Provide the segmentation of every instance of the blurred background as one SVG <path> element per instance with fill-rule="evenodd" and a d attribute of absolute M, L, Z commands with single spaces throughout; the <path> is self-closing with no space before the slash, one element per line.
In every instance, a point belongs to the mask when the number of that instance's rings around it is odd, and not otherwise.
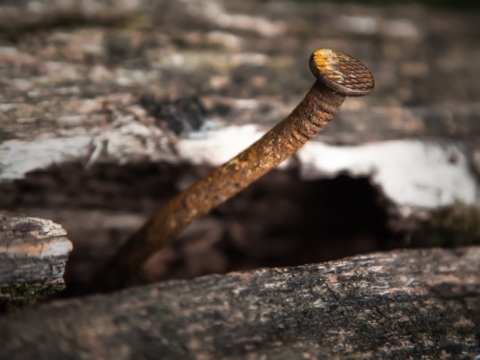
<path fill-rule="evenodd" d="M 272 266 L 287 266 L 331 260 L 357 254 L 404 247 L 465 245 L 479 242 L 480 232 L 477 193 L 480 164 L 480 2 L 464 0 L 384 1 L 361 1 L 103 0 L 0 1 L 0 208 L 53 220 L 65 228 L 75 247 L 66 269 L 67 294 L 83 290 L 95 272 L 161 204 L 254 141 L 283 118 L 298 104 L 315 80 L 308 69 L 308 58 L 315 49 L 330 48 L 353 56 L 369 66 L 377 82 L 374 92 L 368 97 L 347 99 L 338 115 L 318 137 L 299 154 L 191 226 L 172 245 L 151 257 L 144 270 L 148 282 Z"/>

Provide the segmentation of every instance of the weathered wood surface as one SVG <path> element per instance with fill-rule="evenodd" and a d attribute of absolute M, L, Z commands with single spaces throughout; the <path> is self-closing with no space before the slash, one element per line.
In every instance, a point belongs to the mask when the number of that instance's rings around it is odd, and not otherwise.
<path fill-rule="evenodd" d="M 198 278 L 191 281 L 176 281 L 135 288 L 117 293 L 53 303 L 30 309 L 0 319 L 0 359 L 152 359 L 322 359 L 329 358 L 382 359 L 433 358 L 471 359 L 480 354 L 480 247 L 471 247 L 455 250 L 438 249 L 399 251 L 354 257 L 340 261 L 296 267 L 264 269 L 248 272 Z"/>
<path fill-rule="evenodd" d="M 314 81 L 307 68 L 308 55 L 316 48 L 330 47 L 358 57 L 370 67 L 376 79 L 376 91 L 366 99 L 348 99 L 338 116 L 320 136 L 316 145 L 309 144 L 298 156 L 302 176 L 307 179 L 330 177 L 345 172 L 358 176 L 370 176 L 397 205 L 435 207 L 452 204 L 457 199 L 468 204 L 475 203 L 476 183 L 470 169 L 480 169 L 478 125 L 480 88 L 474 79 L 479 70 L 476 58 L 480 29 L 476 14 L 451 13 L 414 6 L 391 6 L 379 7 L 287 1 L 238 3 L 228 0 L 191 1 L 186 3 L 169 0 L 163 2 L 104 0 L 96 2 L 51 0 L 40 2 L 23 0 L 0 5 L 0 72 L 2 79 L 0 98 L 0 180 L 7 181 L 24 177 L 28 172 L 76 160 L 89 166 L 97 162 L 120 163 L 164 160 L 174 163 L 185 162 L 215 166 L 236 154 L 291 111 Z M 362 145 L 374 141 L 377 148 L 342 148 L 337 145 Z M 333 158 L 333 164 L 313 160 Z M 404 190 L 404 186 L 414 190 L 410 197 Z M 415 141 L 427 137 L 429 141 Z M 407 171 L 400 165 L 407 163 Z"/>
<path fill-rule="evenodd" d="M 66 232 L 60 225 L 44 219 L 36 218 L 0 211 L 0 305 L 7 304 L 22 304 L 63 289 L 65 285 L 63 278 L 66 262 L 72 249 L 72 244 L 66 236 Z"/>
<path fill-rule="evenodd" d="M 280 266 L 314 262 L 405 245 L 403 240 L 390 240 L 383 224 L 409 235 L 433 215 L 419 205 L 435 208 L 459 200 L 468 205 L 476 204 L 480 162 L 478 61 L 480 25 L 477 13 L 455 13 L 414 5 L 368 6 L 319 2 L 206 0 L 202 1 L 44 0 L 1 1 L 0 7 L 0 209 L 27 213 L 61 223 L 76 246 L 65 277 L 88 284 L 95 271 L 129 234 L 137 229 L 160 204 L 203 174 L 204 166 L 215 166 L 229 159 L 290 112 L 314 81 L 306 64 L 313 49 L 329 47 L 353 55 L 369 65 L 376 79 L 376 90 L 367 98 L 347 100 L 335 120 L 290 163 L 300 176 L 277 172 L 255 187 L 267 196 L 259 200 L 253 188 L 189 230 L 184 245 L 157 255 L 149 279 L 181 278 L 265 266 Z M 479 238 L 475 218 L 471 227 L 460 221 L 444 221 L 460 230 L 474 228 L 466 238 Z M 381 191 L 381 201 L 364 201 L 365 190 L 374 193 L 364 177 Z M 340 173 L 347 173 L 360 181 L 339 180 L 333 190 L 325 179 L 334 178 Z M 321 213 L 322 222 L 308 214 Z M 321 238 L 327 246 L 316 248 Z M 360 192 L 351 191 L 360 182 Z"/>
<path fill-rule="evenodd" d="M 414 229 L 431 214 L 415 206 L 435 208 L 459 200 L 468 205 L 475 204 L 478 185 L 474 171 L 480 171 L 479 120 L 480 88 L 476 80 L 480 64 L 475 60 L 480 50 L 478 14 L 448 12 L 416 5 L 368 6 L 320 2 L 207 0 L 201 1 L 43 0 L 20 0 L 0 3 L 0 209 L 25 212 L 63 224 L 75 244 L 79 260 L 75 272 L 79 278 L 95 272 L 85 270 L 85 258 L 98 265 L 117 248 L 119 243 L 139 227 L 161 203 L 202 175 L 200 167 L 180 172 L 180 163 L 215 167 L 235 155 L 290 112 L 314 82 L 306 64 L 313 49 L 329 47 L 353 55 L 369 66 L 376 79 L 376 90 L 367 98 L 347 99 L 340 112 L 316 141 L 312 141 L 289 163 L 300 172 L 300 178 L 315 181 L 347 173 L 354 177 L 368 177 L 390 202 L 382 202 L 395 229 Z M 251 217 L 267 223 L 272 210 L 252 214 L 239 214 L 227 225 L 215 215 L 210 220 L 212 234 L 228 230 L 236 243 L 228 247 L 262 256 L 258 243 L 271 231 L 258 225 L 239 231 L 238 219 Z M 223 255 L 215 249 L 208 252 L 220 261 L 191 261 L 194 275 L 227 271 Z M 284 219 L 274 220 L 280 225 L 305 217 L 300 210 L 285 210 Z M 353 249 L 350 254 L 372 250 L 373 244 Z M 295 177 L 293 186 L 310 187 Z M 351 248 L 336 241 L 337 248 Z M 301 194 L 292 194 L 289 200 L 298 199 Z M 179 258 L 171 253 L 163 258 Z M 192 258 L 207 259 L 203 254 Z"/>

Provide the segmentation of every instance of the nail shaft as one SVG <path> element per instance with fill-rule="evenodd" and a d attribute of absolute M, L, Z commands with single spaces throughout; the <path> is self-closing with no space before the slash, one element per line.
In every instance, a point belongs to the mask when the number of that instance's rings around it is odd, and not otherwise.
<path fill-rule="evenodd" d="M 169 242 L 190 223 L 233 196 L 263 175 L 277 166 L 322 130 L 337 113 L 347 94 L 360 97 L 363 93 L 348 93 L 353 89 L 364 86 L 365 81 L 361 81 L 358 86 L 349 84 L 346 92 L 341 88 L 343 79 L 335 81 L 334 86 L 329 86 L 330 79 L 325 80 L 322 76 L 330 74 L 319 67 L 318 61 L 332 61 L 314 57 L 320 50 L 313 54 L 310 63 L 317 80 L 301 102 L 286 119 L 278 124 L 255 143 L 225 164 L 213 170 L 205 177 L 169 201 L 159 210 L 152 217 L 143 227 L 126 242 L 101 275 L 105 281 L 103 286 L 113 290 L 127 285 L 132 281 L 146 259 Z M 354 65 L 360 64 L 362 72 L 365 67 L 356 60 L 340 53 L 331 52 L 336 56 L 339 54 L 346 57 L 348 61 L 354 61 Z M 367 68 L 372 82 L 364 92 L 370 92 L 373 87 L 373 79 Z M 321 76 L 315 72 L 322 70 Z"/>

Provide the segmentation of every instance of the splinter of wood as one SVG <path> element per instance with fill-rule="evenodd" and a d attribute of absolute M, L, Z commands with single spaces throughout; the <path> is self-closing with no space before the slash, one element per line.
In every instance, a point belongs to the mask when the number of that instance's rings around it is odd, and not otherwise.
<path fill-rule="evenodd" d="M 374 89 L 374 79 L 367 67 L 357 60 L 345 54 L 327 49 L 314 51 L 309 60 L 310 68 L 317 80 L 301 102 L 286 119 L 278 124 L 255 143 L 228 162 L 211 172 L 205 177 L 169 201 L 136 233 L 124 245 L 98 276 L 97 290 L 102 291 L 122 288 L 134 282 L 141 266 L 148 257 L 171 240 L 190 223 L 225 201 L 274 168 L 322 130 L 337 113 L 346 96 L 365 96 Z"/>

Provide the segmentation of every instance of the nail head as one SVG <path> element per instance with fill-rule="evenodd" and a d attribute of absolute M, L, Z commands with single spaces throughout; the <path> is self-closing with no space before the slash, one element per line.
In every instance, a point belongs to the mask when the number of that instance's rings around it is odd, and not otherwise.
<path fill-rule="evenodd" d="M 315 51 L 310 58 L 310 68 L 315 77 L 326 86 L 332 90 L 346 96 L 363 96 L 368 94 L 374 89 L 374 79 L 369 69 L 362 63 L 356 59 L 346 54 L 328 49 L 321 49 Z"/>

